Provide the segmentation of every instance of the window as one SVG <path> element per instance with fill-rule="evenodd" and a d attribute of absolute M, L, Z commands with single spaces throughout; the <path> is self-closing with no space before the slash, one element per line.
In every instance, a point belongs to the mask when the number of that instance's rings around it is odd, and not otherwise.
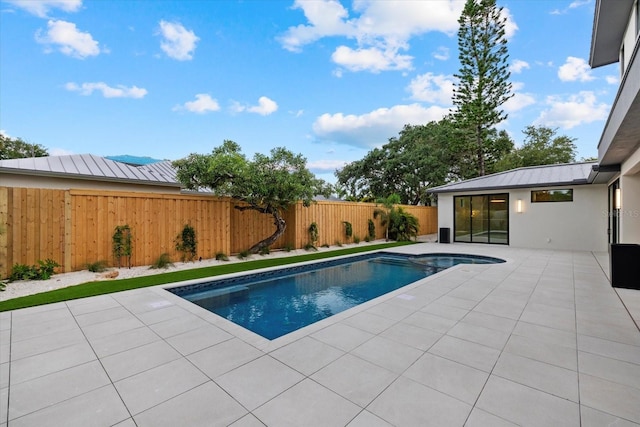
<path fill-rule="evenodd" d="M 509 216 L 508 217 L 509 194 L 501 194 L 462 196 L 454 196 L 454 242 L 504 244 L 508 244 Z"/>
<path fill-rule="evenodd" d="M 623 44 L 620 51 L 620 74 L 621 78 L 625 77 L 624 76 L 625 70 L 625 53 L 624 44 Z"/>
<path fill-rule="evenodd" d="M 573 202 L 573 189 L 559 189 L 557 190 L 539 190 L 531 191 L 531 203 L 548 202 Z"/>

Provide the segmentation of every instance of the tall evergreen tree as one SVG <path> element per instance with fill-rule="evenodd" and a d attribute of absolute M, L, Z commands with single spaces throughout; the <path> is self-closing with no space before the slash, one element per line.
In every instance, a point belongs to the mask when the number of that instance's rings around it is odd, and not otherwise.
<path fill-rule="evenodd" d="M 467 0 L 459 21 L 460 27 L 458 31 L 459 58 L 461 65 L 457 78 L 458 82 L 455 89 L 453 102 L 456 107 L 456 121 L 468 130 L 477 161 L 478 175 L 482 176 L 487 172 L 485 164 L 485 153 L 492 150 L 486 145 L 491 143 L 488 135 L 491 128 L 507 118 L 507 114 L 500 108 L 512 95 L 511 91 L 510 74 L 508 67 L 508 53 L 505 29 L 506 18 L 501 14 L 502 8 L 497 8 L 495 0 Z"/>

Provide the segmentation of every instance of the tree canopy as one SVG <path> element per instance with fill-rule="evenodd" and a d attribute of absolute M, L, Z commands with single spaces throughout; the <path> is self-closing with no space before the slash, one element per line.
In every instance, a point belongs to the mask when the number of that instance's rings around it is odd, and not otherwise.
<path fill-rule="evenodd" d="M 444 184 L 451 171 L 452 157 L 454 153 L 451 149 L 451 144 L 458 140 L 456 128 L 448 118 L 438 121 L 416 126 L 406 125 L 397 137 L 391 137 L 386 145 L 372 150 L 362 159 L 348 164 L 336 172 L 338 193 L 343 197 L 353 200 L 364 201 L 373 201 L 397 193 L 402 204 L 429 204 L 425 189 Z"/>
<path fill-rule="evenodd" d="M 454 92 L 453 102 L 456 107 L 456 122 L 468 132 L 468 141 L 474 148 L 477 165 L 478 176 L 487 174 L 486 160 L 487 152 L 492 151 L 491 143 L 495 141 L 489 137 L 489 132 L 492 127 L 506 119 L 507 115 L 500 107 L 513 95 L 511 91 L 510 74 L 508 67 L 508 52 L 505 31 L 506 19 L 502 13 L 502 8 L 497 8 L 495 0 L 467 0 L 459 20 L 458 41 L 460 66 L 459 73 L 454 75 L 458 80 Z"/>
<path fill-rule="evenodd" d="M 574 162 L 576 158 L 576 146 L 574 143 L 575 139 L 565 135 L 555 136 L 558 130 L 543 126 L 534 126 L 530 125 L 524 129 L 525 138 L 522 146 L 513 150 L 497 163 L 496 170 L 501 171 L 515 168 L 551 164 L 557 164 Z"/>
<path fill-rule="evenodd" d="M 306 167 L 306 159 L 299 154 L 295 154 L 283 147 L 271 149 L 270 155 L 256 154 L 252 160 L 246 158 L 238 144 L 226 139 L 221 146 L 214 148 L 211 154 L 191 154 L 186 158 L 172 162 L 177 171 L 177 178 L 186 188 L 194 190 L 209 189 L 217 195 L 230 197 L 240 202 L 235 208 L 241 210 L 253 210 L 273 217 L 276 230 L 273 235 L 257 243 L 249 249 L 249 253 L 256 253 L 272 244 L 285 232 L 286 224 L 282 215 L 284 210 L 299 201 L 303 202 L 304 206 L 309 206 L 316 195 L 330 195 L 331 187 L 313 175 Z"/>
<path fill-rule="evenodd" d="M 0 134 L 0 160 L 11 159 L 35 157 L 41 157 L 48 156 L 49 154 L 46 148 L 39 144 L 34 144 L 23 141 L 21 138 L 13 138 Z"/>

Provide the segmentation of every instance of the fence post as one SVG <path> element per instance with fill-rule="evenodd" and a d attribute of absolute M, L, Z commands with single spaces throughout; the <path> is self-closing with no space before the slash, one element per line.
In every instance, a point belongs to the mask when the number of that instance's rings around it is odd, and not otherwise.
<path fill-rule="evenodd" d="M 73 247 L 72 242 L 72 197 L 69 190 L 66 190 L 64 194 L 64 225 L 63 258 L 64 258 L 63 263 L 64 272 L 68 272 L 72 271 L 72 251 Z"/>

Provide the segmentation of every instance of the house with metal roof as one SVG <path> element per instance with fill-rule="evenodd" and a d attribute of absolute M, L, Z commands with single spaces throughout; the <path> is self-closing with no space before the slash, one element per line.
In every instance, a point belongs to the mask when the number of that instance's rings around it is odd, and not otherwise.
<path fill-rule="evenodd" d="M 175 171 L 171 166 L 170 162 L 140 166 L 134 166 L 89 154 L 54 156 L 19 159 L 0 160 L 0 181 L 2 186 L 6 187 L 72 189 L 110 190 L 121 191 L 136 191 L 156 193 L 180 193 L 181 185 L 176 181 Z"/>
<path fill-rule="evenodd" d="M 598 163 L 580 163 L 522 168 L 437 187 L 429 190 L 438 195 L 438 213 L 441 241 L 500 244 L 506 244 L 521 247 L 607 251 L 610 244 L 640 244 L 640 53 L 640 11 L 639 0 L 596 0 L 590 55 L 591 68 L 619 62 L 621 84 L 598 145 Z"/>
<path fill-rule="evenodd" d="M 516 247 L 545 248 L 567 250 L 606 250 L 607 196 L 606 183 L 612 173 L 599 170 L 597 163 L 587 162 L 521 168 L 436 187 L 428 191 L 438 195 L 438 222 L 440 229 L 440 242 L 456 242 L 512 245 Z"/>

